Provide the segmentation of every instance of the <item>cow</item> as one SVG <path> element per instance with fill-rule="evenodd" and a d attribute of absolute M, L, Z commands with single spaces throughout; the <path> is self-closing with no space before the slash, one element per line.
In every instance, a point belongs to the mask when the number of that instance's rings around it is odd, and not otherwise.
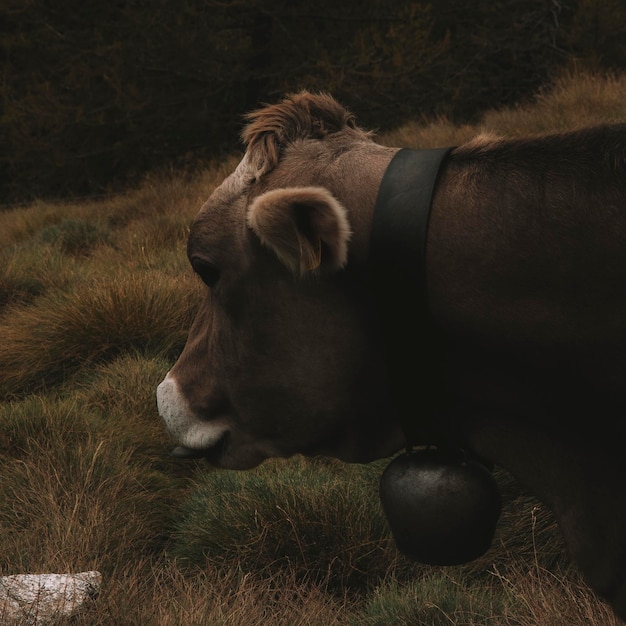
<path fill-rule="evenodd" d="M 409 444 L 451 443 L 509 472 L 553 511 L 569 551 L 592 589 L 609 602 L 618 616 L 626 616 L 626 124 L 612 124 L 517 138 L 482 135 L 438 154 L 423 241 L 405 255 L 415 228 L 396 224 L 397 239 L 380 246 L 376 214 L 379 190 L 389 167 L 404 149 L 378 144 L 373 133 L 358 126 L 352 113 L 328 94 L 302 91 L 248 114 L 242 137 L 246 152 L 237 167 L 212 193 L 189 228 L 188 253 L 190 264 L 207 289 L 181 355 L 157 388 L 158 411 L 181 456 L 204 456 L 217 467 L 246 470 L 269 458 L 298 454 L 330 456 L 358 464 L 392 456 Z"/>

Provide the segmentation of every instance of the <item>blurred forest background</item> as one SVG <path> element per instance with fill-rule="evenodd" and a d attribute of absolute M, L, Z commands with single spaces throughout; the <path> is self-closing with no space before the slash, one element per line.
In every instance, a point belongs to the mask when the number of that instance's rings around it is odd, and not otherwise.
<path fill-rule="evenodd" d="M 162 168 L 189 169 L 237 149 L 243 113 L 298 89 L 328 90 L 352 110 L 362 125 L 383 131 L 411 119 L 443 116 L 458 123 L 473 120 L 486 109 L 523 101 L 559 74 L 569 71 L 623 72 L 626 68 L 626 0 L 315 0 L 12 0 L 2 0 L 0 7 L 1 100 L 0 123 L 0 207 L 41 198 L 89 196 L 110 192 L 135 182 L 147 172 Z"/>

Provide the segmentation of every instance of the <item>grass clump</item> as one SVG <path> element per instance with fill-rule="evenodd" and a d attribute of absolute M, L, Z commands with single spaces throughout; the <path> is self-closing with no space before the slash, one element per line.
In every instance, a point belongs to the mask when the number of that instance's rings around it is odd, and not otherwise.
<path fill-rule="evenodd" d="M 172 363 L 163 356 L 148 357 L 134 352 L 121 354 L 113 360 L 79 372 L 76 378 L 68 382 L 68 387 L 74 391 L 80 403 L 89 410 L 95 410 L 106 416 L 108 420 L 126 420 L 125 430 L 129 430 L 132 425 L 127 418 L 131 415 L 139 428 L 143 429 L 155 423 L 155 389 Z M 156 422 L 160 432 L 164 430 L 158 422 Z"/>
<path fill-rule="evenodd" d="M 73 288 L 87 273 L 87 266 L 76 259 L 68 256 L 48 245 L 32 246 L 12 246 L 0 253 L 0 316 L 4 307 L 14 305 L 27 305 L 36 301 L 37 297 L 49 291 L 56 290 L 65 290 Z"/>
<path fill-rule="evenodd" d="M 494 578 L 498 585 L 495 589 L 499 593 L 502 600 L 502 613 L 495 624 L 527 626 L 553 626 L 593 624 L 605 626 L 623 626 L 624 622 L 616 617 L 608 605 L 597 597 L 581 579 L 578 573 L 571 572 L 566 576 L 557 574 L 536 564 L 529 564 L 513 558 L 505 575 L 496 568 Z"/>
<path fill-rule="evenodd" d="M 43 243 L 56 245 L 63 253 L 75 256 L 86 256 L 97 246 L 108 242 L 109 236 L 107 231 L 92 221 L 71 219 L 65 219 L 57 224 L 44 228 L 39 235 L 40 239 Z"/>
<path fill-rule="evenodd" d="M 288 566 L 300 573 L 301 580 L 325 581 L 334 588 L 360 588 L 380 579 L 401 560 L 394 546 L 378 500 L 377 483 L 382 467 L 378 464 L 363 466 L 346 466 L 331 462 L 310 460 L 297 457 L 289 460 L 269 461 L 251 472 L 211 471 L 202 473 L 196 479 L 197 485 L 190 494 L 181 511 L 181 521 L 177 523 L 169 553 L 190 568 L 204 568 L 209 563 L 224 565 L 236 561 L 244 571 L 277 572 Z M 407 574 L 420 568 L 405 563 Z"/>
<path fill-rule="evenodd" d="M 104 580 L 99 598 L 82 613 L 54 626 L 265 626 L 348 626 L 347 616 L 353 610 L 348 600 L 328 594 L 323 584 L 301 584 L 288 569 L 268 578 L 252 572 L 242 573 L 235 565 L 222 569 L 209 568 L 191 575 L 183 572 L 173 563 L 154 559 L 144 563 L 130 563 L 116 571 L 114 577 Z"/>
<path fill-rule="evenodd" d="M 36 271 L 34 273 L 32 266 L 25 268 L 17 263 L 14 258 L 7 255 L 0 255 L 0 312 L 6 305 L 19 305 L 28 303 L 43 293 L 45 289 L 43 281 L 38 277 Z"/>
<path fill-rule="evenodd" d="M 164 540 L 164 529 L 169 526 L 175 478 L 155 471 L 146 460 L 138 460 L 133 450 L 99 427 L 97 416 L 79 410 L 73 400 L 32 397 L 26 400 L 2 405 L 0 412 L 0 525 L 2 540 L 0 555 L 0 572 L 4 574 L 47 571 L 109 570 L 138 553 L 158 549 Z"/>
<path fill-rule="evenodd" d="M 61 382 L 67 374 L 81 367 L 88 367 L 110 359 L 124 351 L 141 351 L 147 354 L 169 354 L 182 348 L 199 300 L 199 294 L 196 281 L 190 276 L 176 279 L 158 274 L 143 276 L 140 282 L 134 274 L 121 273 L 91 282 L 87 289 L 80 285 L 72 291 L 48 293 L 27 307 L 8 310 L 0 321 L 0 329 L 3 339 L 0 349 L 0 392 L 9 395 L 18 395 L 34 390 L 40 390 Z"/>
<path fill-rule="evenodd" d="M 469 584 L 463 580 L 462 576 L 441 572 L 425 574 L 418 581 L 402 582 L 395 580 L 387 582 L 371 594 L 363 610 L 353 622 L 354 626 L 367 626 L 410 625 L 427 624 L 431 626 L 448 626 L 452 624 L 476 625 L 485 623 L 484 616 L 502 615 L 501 597 L 490 586 L 483 584 Z"/>

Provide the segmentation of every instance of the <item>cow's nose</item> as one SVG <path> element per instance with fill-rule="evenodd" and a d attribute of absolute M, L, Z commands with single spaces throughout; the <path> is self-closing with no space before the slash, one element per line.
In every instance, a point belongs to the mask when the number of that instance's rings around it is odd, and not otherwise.
<path fill-rule="evenodd" d="M 169 372 L 158 386 L 156 393 L 158 411 L 169 433 L 180 445 L 187 455 L 189 450 L 206 450 L 216 445 L 228 431 L 226 416 L 210 420 L 200 419 L 191 409 L 187 400 L 181 392 L 176 380 Z"/>
<path fill-rule="evenodd" d="M 175 379 L 168 373 L 158 386 L 156 391 L 157 407 L 159 414 L 163 420 L 168 431 L 174 437 L 180 436 L 184 428 L 184 424 L 188 423 L 191 416 L 187 403 L 181 393 Z"/>

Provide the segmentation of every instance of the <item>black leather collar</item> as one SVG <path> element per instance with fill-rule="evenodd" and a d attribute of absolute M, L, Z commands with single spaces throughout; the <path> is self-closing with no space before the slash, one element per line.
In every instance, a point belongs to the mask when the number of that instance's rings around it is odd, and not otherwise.
<path fill-rule="evenodd" d="M 425 254 L 427 232 L 433 193 L 441 164 L 452 148 L 426 150 L 400 149 L 391 161 L 385 173 L 380 186 L 374 213 L 371 239 L 370 260 L 380 272 L 399 274 L 409 279 L 415 298 L 415 288 L 426 306 L 426 287 Z"/>
<path fill-rule="evenodd" d="M 441 166 L 452 148 L 427 150 L 401 149 L 392 159 L 382 179 L 374 212 L 370 245 L 369 266 L 387 360 L 394 407 L 410 445 L 438 444 L 447 438 L 445 434 L 435 432 L 433 415 L 442 412 L 446 403 L 445 383 L 441 366 L 441 336 L 431 318 L 428 304 L 426 278 L 426 242 L 432 198 Z"/>

